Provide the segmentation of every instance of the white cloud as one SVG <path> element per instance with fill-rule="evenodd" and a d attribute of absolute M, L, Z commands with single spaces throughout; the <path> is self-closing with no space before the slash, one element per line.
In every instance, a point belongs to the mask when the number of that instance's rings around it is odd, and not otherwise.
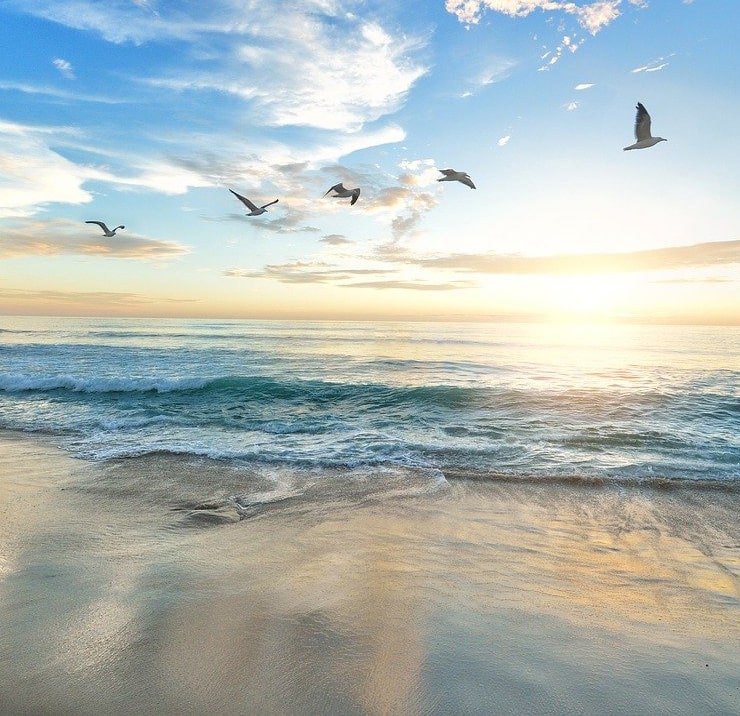
<path fill-rule="evenodd" d="M 570 101 L 565 107 L 567 111 L 572 111 L 576 110 L 579 106 L 579 103 L 575 101 Z"/>
<path fill-rule="evenodd" d="M 74 71 L 70 62 L 64 59 L 60 58 L 56 58 L 53 60 L 53 64 L 65 78 L 70 79 L 75 79 Z"/>
<path fill-rule="evenodd" d="M 52 203 L 78 204 L 89 203 L 94 197 L 83 185 L 92 180 L 110 183 L 121 188 L 147 188 L 166 194 L 182 194 L 192 187 L 211 186 L 213 181 L 197 172 L 176 163 L 121 154 L 126 161 L 127 167 L 116 172 L 105 166 L 90 164 L 76 164 L 60 154 L 56 148 L 66 146 L 82 147 L 80 130 L 66 127 L 24 125 L 0 120 L 0 218 L 30 216 L 38 212 L 42 206 Z M 108 153 L 109 158 L 115 158 L 115 153 Z"/>
<path fill-rule="evenodd" d="M 468 24 L 478 24 L 484 11 L 488 10 L 514 17 L 524 17 L 538 10 L 554 12 L 561 12 L 566 14 L 575 15 L 580 25 L 594 35 L 620 15 L 618 8 L 622 0 L 598 0 L 585 5 L 578 5 L 574 2 L 555 0 L 446 0 L 445 5 L 447 11 L 457 16 L 459 21 Z"/>
<path fill-rule="evenodd" d="M 548 62 L 539 68 L 539 71 L 548 70 L 550 67 L 558 62 L 563 54 L 566 50 L 573 54 L 582 46 L 585 41 L 584 39 L 576 40 L 573 38 L 576 36 L 565 35 L 554 51 L 549 51 L 542 55 L 540 59 L 549 58 Z"/>
<path fill-rule="evenodd" d="M 497 141 L 498 146 L 502 147 L 506 145 L 510 141 L 511 137 L 510 135 L 507 135 L 502 137 Z"/>
<path fill-rule="evenodd" d="M 231 76 L 249 78 L 224 81 L 221 73 L 178 82 L 190 89 L 212 89 L 236 95 L 254 105 L 254 111 L 263 125 L 278 127 L 292 125 L 353 132 L 365 125 L 399 109 L 407 93 L 426 70 L 411 60 L 410 55 L 419 45 L 418 41 L 393 37 L 376 23 L 357 23 L 343 31 L 341 38 L 320 22 L 303 17 L 300 32 L 281 27 L 279 39 L 273 35 L 277 28 L 266 34 L 260 49 L 244 45 L 240 54 L 241 64 Z"/>
<path fill-rule="evenodd" d="M 576 85 L 574 89 L 578 91 L 589 89 L 594 86 L 595 86 L 595 83 L 583 83 Z"/>
<path fill-rule="evenodd" d="M 631 71 L 632 73 L 649 72 L 654 72 L 663 70 L 669 63 L 668 62 L 664 62 L 659 64 L 651 66 L 652 65 L 647 65 L 636 68 Z"/>
<path fill-rule="evenodd" d="M 73 129 L 61 127 L 37 127 L 0 121 L 0 218 L 27 216 L 35 212 L 39 205 L 52 202 L 61 202 L 75 204 L 90 202 L 93 196 L 81 186 L 90 175 L 89 169 L 74 164 L 49 147 L 49 140 L 74 133 Z"/>
<path fill-rule="evenodd" d="M 588 30 L 593 36 L 601 30 L 617 18 L 620 14 L 618 7 L 620 0 L 603 0 L 582 7 L 576 10 L 580 24 Z"/>
<path fill-rule="evenodd" d="M 669 63 L 666 57 L 660 57 L 630 71 L 633 73 L 650 72 L 662 71 Z M 667 57 L 673 57 L 675 53 L 671 53 Z"/>
<path fill-rule="evenodd" d="M 424 187 L 435 186 L 440 174 L 433 159 L 429 158 L 425 159 L 400 162 L 398 166 L 404 172 L 399 177 L 399 183 L 405 186 L 414 187 Z"/>

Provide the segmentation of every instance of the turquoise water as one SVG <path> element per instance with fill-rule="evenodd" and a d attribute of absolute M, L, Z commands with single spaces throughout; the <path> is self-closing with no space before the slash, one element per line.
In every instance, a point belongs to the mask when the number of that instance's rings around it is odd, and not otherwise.
<path fill-rule="evenodd" d="M 75 456 L 98 461 L 163 453 L 206 457 L 253 469 L 354 471 L 379 478 L 412 473 L 434 482 L 455 477 L 635 481 L 671 480 L 734 483 L 740 482 L 740 329 L 723 327 L 527 324 L 359 323 L 0 317 L 0 429 L 43 432 Z"/>

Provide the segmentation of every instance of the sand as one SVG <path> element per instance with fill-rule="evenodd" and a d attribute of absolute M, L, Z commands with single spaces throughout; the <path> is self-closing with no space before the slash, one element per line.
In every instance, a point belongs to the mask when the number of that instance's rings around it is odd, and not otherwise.
<path fill-rule="evenodd" d="M 436 492 L 405 495 L 361 489 L 325 497 L 320 484 L 311 493 L 239 515 L 227 498 L 245 477 L 228 466 L 161 456 L 105 465 L 76 460 L 39 437 L 0 432 L 0 713 L 391 714 L 635 713 L 740 714 L 740 494 L 736 491 L 522 483 L 483 484 L 457 479 Z"/>

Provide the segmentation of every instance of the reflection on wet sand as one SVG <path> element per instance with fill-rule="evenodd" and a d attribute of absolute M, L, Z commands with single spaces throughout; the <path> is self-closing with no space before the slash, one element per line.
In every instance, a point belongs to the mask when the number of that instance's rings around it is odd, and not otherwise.
<path fill-rule="evenodd" d="M 674 713 L 731 712 L 737 708 L 737 660 L 740 557 L 736 494 L 710 491 L 668 491 L 556 485 L 489 485 L 455 481 L 435 494 L 410 498 L 309 505 L 296 501 L 237 523 L 197 529 L 176 528 L 180 516 L 153 498 L 100 490 L 104 471 L 94 491 L 76 461 L 35 448 L 31 442 L 4 443 L 5 465 L 20 471 L 30 450 L 45 467 L 22 490 L 4 491 L 6 526 L 0 529 L 0 672 L 0 711 L 255 713 L 323 713 L 364 714 L 670 711 Z M 120 481 L 135 461 L 115 472 Z"/>

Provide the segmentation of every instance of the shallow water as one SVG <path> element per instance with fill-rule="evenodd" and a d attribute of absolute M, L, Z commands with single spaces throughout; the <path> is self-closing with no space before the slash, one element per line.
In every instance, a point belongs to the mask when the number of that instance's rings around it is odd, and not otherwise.
<path fill-rule="evenodd" d="M 230 463 L 189 456 L 153 455 L 102 463 L 69 458 L 47 442 L 7 433 L 0 437 L 0 556 L 0 712 L 345 714 L 672 713 L 735 713 L 740 702 L 737 674 L 740 639 L 740 500 L 736 491 L 690 485 L 659 488 L 608 482 L 589 484 L 454 480 L 412 493 L 409 478 L 380 484 L 343 471 L 300 485 L 299 495 L 253 502 L 241 514 L 233 497 L 271 492 L 264 475 Z"/>

